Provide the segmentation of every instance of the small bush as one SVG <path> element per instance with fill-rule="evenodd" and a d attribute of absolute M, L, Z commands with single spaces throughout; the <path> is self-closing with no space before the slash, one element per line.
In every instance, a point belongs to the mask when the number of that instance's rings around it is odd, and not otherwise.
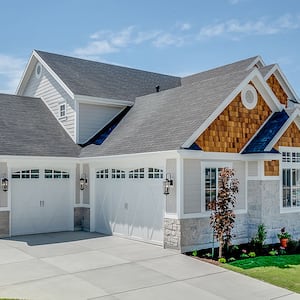
<path fill-rule="evenodd" d="M 212 254 L 208 252 L 204 254 L 203 257 L 205 258 L 212 259 Z"/>
<path fill-rule="evenodd" d="M 233 257 L 230 257 L 228 260 L 228 262 L 233 262 L 237 260 Z"/>
<path fill-rule="evenodd" d="M 279 256 L 280 255 L 284 255 L 288 253 L 287 252 L 284 247 L 280 247 L 278 251 Z"/>
<path fill-rule="evenodd" d="M 249 258 L 249 255 L 246 253 L 242 253 L 240 256 L 241 259 L 244 259 Z"/>
<path fill-rule="evenodd" d="M 271 256 L 275 256 L 278 255 L 278 251 L 273 249 L 270 251 L 269 252 L 270 257 Z"/>
<path fill-rule="evenodd" d="M 252 258 L 256 257 L 256 253 L 254 252 L 249 252 L 248 256 L 251 258 Z"/>
<path fill-rule="evenodd" d="M 198 255 L 198 251 L 196 250 L 195 249 L 192 253 L 192 256 L 197 256 Z"/>
<path fill-rule="evenodd" d="M 221 263 L 226 263 L 226 259 L 223 257 L 222 257 L 217 260 Z"/>

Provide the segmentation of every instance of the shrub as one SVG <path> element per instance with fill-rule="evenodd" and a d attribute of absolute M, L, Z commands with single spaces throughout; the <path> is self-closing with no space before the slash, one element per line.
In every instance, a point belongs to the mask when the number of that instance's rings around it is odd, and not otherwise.
<path fill-rule="evenodd" d="M 212 259 L 210 258 L 212 258 L 212 254 L 208 252 L 204 254 L 203 257 L 208 258 Z"/>
<path fill-rule="evenodd" d="M 221 263 L 226 263 L 226 259 L 223 257 L 222 257 L 217 260 Z"/>
<path fill-rule="evenodd" d="M 241 259 L 244 259 L 249 258 L 249 255 L 246 253 L 242 253 L 240 256 Z"/>
<path fill-rule="evenodd" d="M 273 249 L 270 251 L 269 252 L 270 257 L 271 256 L 275 256 L 278 255 L 278 251 Z"/>
<path fill-rule="evenodd" d="M 259 224 L 258 227 L 256 235 L 252 238 L 251 243 L 255 250 L 256 250 L 261 253 L 262 252 L 266 237 L 267 237 L 267 233 L 265 225 L 262 223 L 263 224 Z"/>
<path fill-rule="evenodd" d="M 251 258 L 252 258 L 256 257 L 256 253 L 254 252 L 249 252 L 248 256 Z"/>
<path fill-rule="evenodd" d="M 233 257 L 230 257 L 228 260 L 228 262 L 233 262 L 237 260 Z"/>
<path fill-rule="evenodd" d="M 196 250 L 195 249 L 192 253 L 192 256 L 197 256 L 198 255 L 198 251 Z"/>

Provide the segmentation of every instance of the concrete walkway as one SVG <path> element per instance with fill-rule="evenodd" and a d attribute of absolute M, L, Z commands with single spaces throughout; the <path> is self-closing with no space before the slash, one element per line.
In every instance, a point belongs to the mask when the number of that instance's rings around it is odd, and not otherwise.
<path fill-rule="evenodd" d="M 207 300 L 234 299 L 252 300 L 259 299 L 273 299 L 292 300 L 300 299 L 300 295 L 223 269 L 177 253 L 169 250 L 165 250 L 158 246 L 116 237 L 104 237 L 97 234 L 78 232 L 67 232 L 38 235 L 24 236 L 10 239 L 0 240 L 0 297 L 43 300 L 44 299 L 73 299 L 95 299 L 110 300 L 115 299 L 128 300 L 146 300 L 150 299 L 175 300 L 203 299 Z"/>

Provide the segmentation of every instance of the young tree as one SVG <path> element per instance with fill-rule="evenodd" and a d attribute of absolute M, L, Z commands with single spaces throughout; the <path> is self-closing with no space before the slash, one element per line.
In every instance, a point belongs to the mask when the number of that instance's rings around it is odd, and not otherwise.
<path fill-rule="evenodd" d="M 236 196 L 238 192 L 238 188 L 239 182 L 234 176 L 235 174 L 233 169 L 227 168 L 223 168 L 219 174 L 218 185 L 218 192 L 217 199 L 210 203 L 211 214 L 210 219 L 210 223 L 214 231 L 214 234 L 219 243 L 219 257 L 221 259 L 224 245 L 229 245 L 231 241 L 232 237 L 231 232 L 234 226 L 235 218 L 234 209 L 236 202 Z"/>

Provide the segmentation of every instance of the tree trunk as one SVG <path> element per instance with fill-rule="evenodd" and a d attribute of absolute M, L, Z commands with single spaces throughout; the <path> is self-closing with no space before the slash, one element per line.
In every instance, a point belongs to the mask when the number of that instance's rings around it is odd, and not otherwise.
<path fill-rule="evenodd" d="M 222 256 L 223 244 L 220 240 L 219 247 L 219 253 L 218 257 L 221 258 Z"/>

